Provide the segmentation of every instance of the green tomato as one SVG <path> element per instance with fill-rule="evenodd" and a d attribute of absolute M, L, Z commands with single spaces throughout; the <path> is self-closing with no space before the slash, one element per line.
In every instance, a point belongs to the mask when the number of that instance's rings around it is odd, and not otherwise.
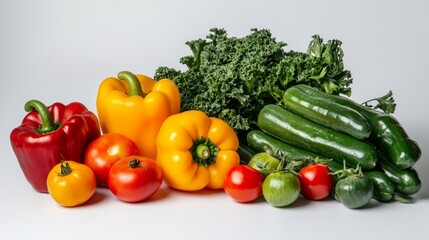
<path fill-rule="evenodd" d="M 275 207 L 284 207 L 289 205 L 293 203 L 298 199 L 300 192 L 300 183 L 298 177 L 294 174 L 290 172 L 284 171 L 280 171 L 278 172 L 273 172 L 267 176 L 263 183 L 262 189 L 263 195 L 267 202 L 271 205 Z"/>
<path fill-rule="evenodd" d="M 334 197 L 340 202 L 347 207 L 352 209 L 356 208 L 360 208 L 368 204 L 373 196 L 374 189 L 372 183 L 368 177 L 364 175 L 358 176 L 360 175 L 351 175 L 339 180 L 336 185 L 335 189 L 335 193 Z"/>
<path fill-rule="evenodd" d="M 265 178 L 272 172 L 277 169 L 278 166 L 280 162 L 278 159 L 265 152 L 261 152 L 254 155 L 250 160 L 248 164 L 251 167 L 255 169 L 260 172 L 263 176 Z"/>

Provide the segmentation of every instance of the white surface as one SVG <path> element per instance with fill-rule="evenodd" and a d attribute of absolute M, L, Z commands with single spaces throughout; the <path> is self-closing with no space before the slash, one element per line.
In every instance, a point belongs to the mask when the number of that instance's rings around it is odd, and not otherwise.
<path fill-rule="evenodd" d="M 428 239 L 427 224 L 429 209 L 429 165 L 426 152 L 429 148 L 428 127 L 429 117 L 427 105 L 429 40 L 429 3 L 425 1 L 231 1 L 224 0 L 208 1 L 63 1 L 1 0 L 0 5 L 0 97 L 2 117 L 0 131 L 1 164 L 0 169 L 1 196 L 0 201 L 0 239 L 11 239 L 122 239 L 214 239 L 400 239 Z M 25 114 L 23 107 L 27 100 L 34 98 L 46 103 L 80 101 L 94 111 L 98 86 L 103 79 L 124 70 L 152 75 L 158 66 L 182 68 L 178 58 L 191 53 L 184 43 L 188 40 L 206 36 L 211 27 L 224 27 L 232 36 L 244 36 L 254 27 L 271 29 L 273 35 L 289 44 L 288 48 L 304 52 L 313 34 L 319 34 L 326 40 L 336 38 L 343 41 L 346 68 L 353 72 L 353 98 L 360 101 L 384 94 L 391 88 L 398 106 L 395 117 L 400 121 L 411 137 L 418 141 L 423 151 L 422 159 L 415 165 L 423 184 L 414 204 L 406 205 L 398 203 L 382 204 L 373 201 L 368 208 L 350 211 L 335 201 L 311 202 L 301 199 L 291 207 L 280 209 L 271 207 L 263 200 L 250 204 L 236 204 L 221 191 L 203 191 L 195 193 L 184 193 L 171 190 L 164 186 L 150 201 L 137 204 L 126 204 L 115 199 L 107 189 L 99 189 L 89 204 L 76 208 L 61 208 L 46 194 L 36 193 L 25 180 L 10 146 L 8 133 L 18 125 Z"/>

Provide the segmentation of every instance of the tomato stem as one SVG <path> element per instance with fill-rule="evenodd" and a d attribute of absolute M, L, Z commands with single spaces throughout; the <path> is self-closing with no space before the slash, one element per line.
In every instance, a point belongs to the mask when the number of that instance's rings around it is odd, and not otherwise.
<path fill-rule="evenodd" d="M 60 176 L 66 176 L 70 174 L 73 170 L 72 169 L 67 161 L 63 161 L 61 164 L 61 172 L 57 174 Z"/>
<path fill-rule="evenodd" d="M 141 161 L 137 158 L 133 159 L 128 163 L 128 165 L 129 167 L 134 168 L 141 167 L 140 162 Z"/>
<path fill-rule="evenodd" d="M 343 169 L 336 171 L 332 173 L 329 174 L 333 175 L 338 176 L 339 179 L 342 179 L 348 176 L 353 176 L 362 177 L 363 175 L 362 168 L 361 170 L 360 164 L 357 164 L 356 168 L 348 168 L 344 160 L 343 163 Z"/>

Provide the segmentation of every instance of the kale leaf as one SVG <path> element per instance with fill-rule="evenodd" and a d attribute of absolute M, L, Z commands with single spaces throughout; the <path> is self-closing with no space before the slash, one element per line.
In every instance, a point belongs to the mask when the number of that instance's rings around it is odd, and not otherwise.
<path fill-rule="evenodd" d="M 241 38 L 229 37 L 225 29 L 213 28 L 205 39 L 198 39 L 186 42 L 192 51 L 192 55 L 180 58 L 180 62 L 188 67 L 187 71 L 182 71 L 166 67 L 159 67 L 156 71 L 154 79 L 170 78 L 175 82 L 181 93 L 181 99 L 182 111 L 194 109 L 203 111 L 210 116 L 221 118 L 236 130 L 248 130 L 254 128 L 259 111 L 267 104 L 276 104 L 282 101 L 283 94 L 286 89 L 297 84 L 307 84 L 330 94 L 344 94 L 350 97 L 352 79 L 350 71 L 344 70 L 343 53 L 340 40 L 330 40 L 326 43 L 317 35 L 313 36 L 306 53 L 291 51 L 286 52 L 284 48 L 287 44 L 274 38 L 268 29 L 252 29 L 250 34 Z"/>

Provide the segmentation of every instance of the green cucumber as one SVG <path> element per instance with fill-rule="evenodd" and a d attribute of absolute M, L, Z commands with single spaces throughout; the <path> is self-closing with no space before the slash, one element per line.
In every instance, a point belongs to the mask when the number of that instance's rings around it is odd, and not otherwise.
<path fill-rule="evenodd" d="M 346 134 L 340 133 L 334 130 L 308 120 L 294 114 L 282 107 L 277 105 L 267 105 L 259 112 L 257 124 L 262 130 L 273 136 L 278 138 L 283 141 L 299 148 L 322 155 L 328 158 L 342 163 L 344 159 L 348 165 L 355 167 L 359 165 L 363 169 L 371 169 L 375 167 L 377 160 L 377 153 L 375 147 L 368 143 L 350 136 Z"/>
<path fill-rule="evenodd" d="M 416 170 L 412 168 L 406 169 L 402 169 L 396 166 L 383 155 L 379 155 L 379 159 L 378 164 L 382 170 L 395 185 L 395 191 L 407 195 L 411 195 L 416 193 L 420 190 L 421 186 L 421 181 Z"/>
<path fill-rule="evenodd" d="M 313 158 L 312 159 L 318 158 L 320 159 L 327 158 L 320 155 L 305 150 L 286 143 L 282 141 L 267 134 L 260 130 L 251 130 L 247 135 L 247 141 L 250 147 L 254 149 L 259 152 L 264 152 L 267 150 L 273 152 L 279 151 L 283 155 L 293 159 Z"/>
<path fill-rule="evenodd" d="M 375 171 L 365 172 L 364 173 L 371 181 L 374 187 L 374 189 L 373 198 L 381 202 L 390 202 L 394 200 L 404 203 L 410 203 L 413 199 L 407 195 L 402 194 L 398 193 L 395 192 L 395 186 L 394 184 L 384 172 L 373 170 Z"/>
<path fill-rule="evenodd" d="M 296 85 L 299 89 L 312 96 L 322 96 L 325 100 L 343 105 L 351 108 L 362 114 L 368 121 L 371 127 L 371 133 L 369 139 L 369 141 L 375 145 L 377 149 L 383 152 L 394 165 L 400 168 L 405 169 L 412 167 L 421 157 L 421 150 L 416 141 L 411 139 L 401 125 L 392 115 L 371 109 L 353 101 L 350 99 L 345 97 L 334 95 L 326 94 L 309 86 L 303 85 Z"/>
<path fill-rule="evenodd" d="M 240 142 L 237 151 L 238 155 L 239 153 L 240 159 L 240 163 L 243 164 L 247 164 L 250 160 L 257 152 L 252 148 L 244 143 Z"/>
<path fill-rule="evenodd" d="M 387 202 L 392 200 L 394 195 L 394 186 L 393 184 L 387 176 L 383 172 L 375 171 L 372 171 L 364 173 L 371 181 L 374 187 L 374 189 L 373 198 L 379 201 L 383 202 Z"/>
<path fill-rule="evenodd" d="M 381 170 L 377 169 L 373 169 L 368 172 L 363 171 L 363 174 L 367 176 L 371 181 L 373 185 L 373 198 L 378 201 L 383 202 L 390 202 L 395 200 L 404 203 L 409 203 L 413 200 L 410 196 L 395 192 L 395 185 L 385 173 Z M 343 165 L 335 161 L 331 161 L 326 164 L 331 172 L 336 172 L 345 168 Z M 338 180 L 338 175 L 333 175 L 335 184 Z"/>
<path fill-rule="evenodd" d="M 321 94 L 320 96 L 314 95 L 309 95 L 296 86 L 294 86 L 286 90 L 283 96 L 283 102 L 286 108 L 292 112 L 302 117 L 338 131 L 352 136 L 359 139 L 365 139 L 369 137 L 371 132 L 371 128 L 367 120 L 358 112 L 346 106 L 325 100 Z"/>

